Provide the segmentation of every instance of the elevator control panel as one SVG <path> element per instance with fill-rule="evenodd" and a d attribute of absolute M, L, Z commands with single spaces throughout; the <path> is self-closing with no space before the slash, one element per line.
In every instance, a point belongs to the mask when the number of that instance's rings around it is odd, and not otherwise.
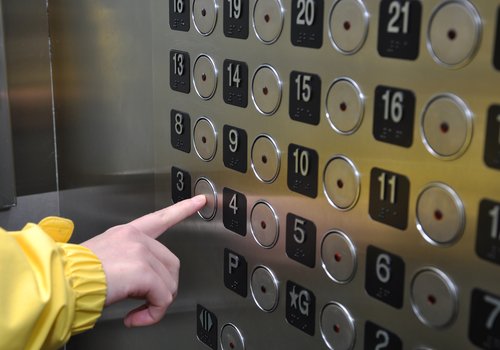
<path fill-rule="evenodd" d="M 209 349 L 365 349 L 500 349 L 500 0 L 156 0 L 153 10 L 157 193 L 159 202 L 175 202 L 202 193 L 209 203 L 185 225 L 180 225 L 172 247 L 183 263 L 179 299 L 192 315 L 185 327 L 193 331 L 184 348 Z"/>

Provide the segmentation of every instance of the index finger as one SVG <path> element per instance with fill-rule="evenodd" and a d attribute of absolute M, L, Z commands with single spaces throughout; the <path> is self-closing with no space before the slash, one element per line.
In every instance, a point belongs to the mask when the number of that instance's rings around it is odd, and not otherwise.
<path fill-rule="evenodd" d="M 199 195 L 192 198 L 184 200 L 168 207 L 146 215 L 132 221 L 129 224 L 133 226 L 149 236 L 155 239 L 165 232 L 166 230 L 190 216 L 202 208 L 206 203 L 206 197 L 203 195 Z"/>

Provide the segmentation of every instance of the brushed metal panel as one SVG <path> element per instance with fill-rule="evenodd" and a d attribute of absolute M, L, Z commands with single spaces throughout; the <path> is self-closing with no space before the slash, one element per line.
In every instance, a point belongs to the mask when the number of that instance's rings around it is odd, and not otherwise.
<path fill-rule="evenodd" d="M 5 41 L 9 97 L 12 127 L 17 192 L 19 196 L 57 191 L 56 171 L 56 160 L 51 77 L 47 12 L 47 2 L 42 0 L 29 0 L 25 1 L 2 1 L 4 19 Z"/>
<path fill-rule="evenodd" d="M 498 266 L 477 258 L 474 251 L 479 203 L 484 197 L 500 201 L 500 184 L 497 170 L 485 166 L 483 157 L 487 110 L 490 105 L 499 102 L 498 92 L 499 74 L 491 64 L 499 1 L 473 1 L 482 19 L 483 28 L 479 51 L 467 65 L 458 69 L 450 69 L 435 63 L 426 46 L 426 30 L 433 10 L 441 1 L 422 1 L 422 25 L 418 59 L 414 61 L 383 58 L 377 52 L 379 1 L 364 1 L 369 17 L 369 30 L 363 47 L 354 55 L 341 55 L 328 41 L 328 17 L 333 1 L 325 1 L 323 46 L 319 49 L 293 47 L 290 40 L 291 0 L 283 1 L 285 24 L 280 38 L 272 45 L 263 45 L 252 30 L 247 41 L 225 38 L 222 28 L 222 9 L 214 32 L 205 37 L 191 29 L 188 33 L 169 30 L 169 0 L 152 1 L 155 134 L 157 206 L 171 200 L 170 170 L 173 165 L 189 172 L 194 183 L 200 176 L 212 180 L 219 194 L 226 186 L 247 196 L 249 210 L 258 200 L 266 200 L 274 207 L 281 222 L 278 243 L 271 249 L 262 249 L 249 234 L 244 237 L 225 230 L 220 209 L 212 222 L 204 222 L 196 217 L 172 231 L 163 240 L 180 257 L 182 264 L 180 293 L 170 316 L 166 318 L 163 336 L 172 340 L 172 349 L 207 349 L 196 337 L 196 304 L 201 304 L 218 316 L 218 324 L 234 323 L 242 333 L 248 349 L 326 349 L 320 333 L 319 317 L 321 309 L 330 302 L 338 302 L 345 306 L 354 319 L 356 330 L 355 349 L 363 349 L 364 325 L 367 320 L 380 324 L 398 335 L 406 348 L 462 349 L 472 347 L 467 337 L 471 291 L 478 286 L 499 295 Z M 244 175 L 224 167 L 220 146 L 213 161 L 203 162 L 192 152 L 188 154 L 173 149 L 170 143 L 170 109 L 188 113 L 194 121 L 204 115 L 213 122 L 218 133 L 227 124 L 247 130 L 249 144 L 261 133 L 269 134 L 275 139 L 283 155 L 283 168 L 287 169 L 287 148 L 292 142 L 318 151 L 320 174 L 332 156 L 344 155 L 354 162 L 360 174 L 361 187 L 358 203 L 349 211 L 339 211 L 331 206 L 322 191 L 314 200 L 292 192 L 287 187 L 286 170 L 271 184 L 262 183 L 249 171 Z M 202 53 L 211 57 L 217 69 L 222 70 L 224 58 L 248 63 L 249 79 L 260 65 L 268 64 L 275 68 L 283 82 L 283 101 L 274 116 L 262 116 L 252 103 L 245 110 L 223 103 L 221 82 L 211 100 L 201 100 L 193 90 L 188 94 L 173 92 L 169 85 L 169 50 L 188 51 L 192 61 Z M 463 99 L 473 114 L 474 126 L 472 143 L 460 158 L 448 161 L 436 158 L 428 152 L 421 138 L 420 125 L 421 114 L 431 97 L 442 93 L 453 93 Z M 465 231 L 459 241 L 448 247 L 437 247 L 426 242 L 416 227 L 416 199 L 427 184 L 436 181 L 444 182 L 456 190 L 464 204 L 466 215 Z M 410 283 L 417 271 L 428 265 L 444 270 L 457 286 L 459 311 L 455 322 L 445 329 L 437 330 L 421 324 L 411 308 Z M 372 135 L 375 87 L 379 85 L 393 86 L 412 90 L 416 97 L 413 143 L 408 149 L 376 141 Z M 223 282 L 223 260 L 225 247 L 246 257 L 250 274 L 256 266 L 264 265 L 270 268 L 280 281 L 279 305 L 273 313 L 262 313 L 250 297 L 243 298 L 226 288 Z M 406 175 L 410 181 L 408 228 L 401 230 L 373 221 L 368 214 L 370 173 L 373 166 Z M 402 309 L 396 309 L 368 296 L 365 290 L 366 250 L 369 244 L 401 256 L 405 263 L 404 295 Z M 365 97 L 365 116 L 358 130 L 351 135 L 339 135 L 328 124 L 325 108 L 326 94 L 333 81 L 344 76 L 356 82 Z M 319 74 L 322 84 L 321 120 L 318 126 L 294 122 L 288 117 L 289 73 L 294 70 Z M 358 269 L 350 283 L 340 285 L 331 281 L 321 267 L 319 243 L 332 228 L 344 232 L 354 244 L 358 259 Z M 316 265 L 314 270 L 298 264 L 286 256 L 284 222 L 288 212 L 313 220 L 317 228 Z M 312 338 L 289 325 L 285 321 L 286 280 L 300 284 L 316 294 L 316 332 Z M 176 321 L 183 322 L 192 332 L 186 337 L 175 337 Z M 176 318 L 176 312 L 189 313 L 191 317 Z M 216 1 L 220 9 L 227 1 Z M 250 0 L 250 10 L 256 4 Z"/>
<path fill-rule="evenodd" d="M 14 172 L 13 153 L 12 142 L 10 112 L 8 100 L 8 94 L 7 77 L 5 51 L 5 40 L 3 28 L 3 12 L 0 4 L 0 92 L 1 90 L 0 99 L 0 210 L 10 208 L 16 204 L 16 194 Z"/>
<path fill-rule="evenodd" d="M 101 232 L 111 226 L 128 221 L 153 210 L 153 167 L 151 40 L 150 10 L 147 2 L 106 0 L 78 2 L 50 1 L 48 7 L 52 54 L 54 97 L 54 106 L 58 139 L 59 174 L 61 213 L 73 219 L 76 225 L 76 233 L 72 240 L 79 242 Z"/>

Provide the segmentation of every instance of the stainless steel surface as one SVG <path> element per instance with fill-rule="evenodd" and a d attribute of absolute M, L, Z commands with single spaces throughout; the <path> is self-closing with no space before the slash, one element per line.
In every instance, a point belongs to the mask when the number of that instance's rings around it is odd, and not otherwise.
<path fill-rule="evenodd" d="M 61 214 L 74 220 L 76 228 L 73 241 L 80 242 L 93 236 L 116 224 L 124 223 L 154 209 L 153 93 L 151 64 L 152 58 L 151 12 L 149 1 L 116 0 L 73 2 L 55 0 L 47 2 L 51 42 L 54 92 L 54 109 L 57 125 Z M 68 344 L 67 349 L 113 349 L 131 349 L 160 347 L 165 348 L 166 343 L 156 339 L 161 333 L 161 327 L 131 331 L 125 329 L 121 319 L 132 306 L 138 304 L 122 303 L 106 310 L 97 329 L 74 339 Z"/>
<path fill-rule="evenodd" d="M 479 203 L 484 199 L 500 202 L 499 172 L 483 162 L 487 110 L 498 102 L 499 73 L 492 64 L 499 1 L 484 0 L 472 1 L 481 19 L 481 33 L 477 51 L 469 61 L 452 69 L 436 62 L 427 48 L 427 33 L 433 12 L 442 1 L 437 0 L 421 1 L 421 25 L 416 60 L 382 57 L 378 51 L 379 1 L 362 1 L 368 14 L 367 38 L 357 52 L 347 55 L 338 51 L 328 39 L 329 17 L 334 1 L 324 1 L 323 42 L 320 49 L 297 47 L 291 44 L 292 0 L 282 1 L 283 29 L 274 43 L 265 43 L 251 29 L 247 40 L 224 37 L 222 9 L 228 2 L 219 0 L 220 16 L 212 33 L 203 37 L 193 28 L 188 32 L 170 30 L 169 23 L 169 0 L 152 0 L 153 39 L 153 60 L 157 206 L 171 200 L 170 172 L 173 165 L 190 173 L 193 179 L 205 176 L 211 180 L 220 194 L 227 187 L 246 195 L 248 220 L 251 208 L 261 199 L 272 204 L 280 221 L 279 237 L 275 246 L 269 250 L 259 246 L 248 230 L 244 237 L 223 227 L 223 210 L 219 210 L 211 223 L 195 218 L 173 230 L 168 239 L 169 246 L 183 262 L 179 297 L 164 325 L 164 337 L 176 338 L 171 345 L 178 349 L 207 349 L 205 345 L 196 339 L 196 303 L 217 314 L 219 325 L 234 324 L 243 334 L 247 349 L 327 349 L 320 328 L 320 311 L 334 301 L 342 305 L 352 317 L 355 349 L 364 349 L 365 325 L 369 320 L 396 334 L 407 348 L 460 349 L 474 347 L 468 338 L 472 289 L 477 288 L 499 296 L 498 265 L 478 257 L 474 250 L 477 233 Z M 282 82 L 282 101 L 273 116 L 263 116 L 253 104 L 241 108 L 224 103 L 222 73 L 219 77 L 219 87 L 210 100 L 202 100 L 193 89 L 189 94 L 172 91 L 169 82 L 170 50 L 180 50 L 189 54 L 192 61 L 201 54 L 209 55 L 220 71 L 226 58 L 248 64 L 247 84 L 251 88 L 253 73 L 263 65 L 273 66 Z M 273 183 L 262 183 L 248 168 L 244 174 L 225 167 L 223 161 L 223 139 L 218 139 L 220 150 L 211 162 L 204 162 L 192 151 L 187 154 L 171 147 L 169 114 L 173 109 L 187 113 L 195 120 L 202 116 L 210 118 L 216 130 L 223 130 L 225 124 L 245 130 L 248 137 L 248 151 L 258 135 L 265 134 L 273 138 L 282 153 L 281 170 Z M 244 256 L 248 265 L 248 280 L 256 266 L 267 266 L 273 271 L 280 286 L 292 281 L 310 290 L 316 298 L 316 330 L 312 337 L 286 323 L 286 289 L 280 288 L 278 306 L 273 312 L 263 313 L 255 304 L 250 294 L 244 298 L 223 285 L 224 248 Z M 328 162 L 337 155 L 343 155 L 356 165 L 359 196 L 354 196 L 349 210 L 339 210 L 330 204 L 322 189 L 324 177 L 318 176 L 318 197 L 310 198 L 291 191 L 287 185 L 288 147 L 291 143 L 314 149 L 319 155 L 318 174 L 323 174 Z M 420 127 L 425 106 L 436 96 L 449 93 L 454 94 L 465 102 L 472 114 L 472 138 L 464 152 L 456 158 L 444 159 L 433 156 L 423 143 Z M 446 247 L 429 244 L 418 231 L 416 217 L 418 196 L 429 183 L 444 183 L 455 190 L 462 200 L 466 218 L 463 235 Z M 423 267 L 437 267 L 453 280 L 457 288 L 458 315 L 448 326 L 438 330 L 419 321 L 412 310 L 410 281 Z M 373 136 L 375 92 L 379 85 L 411 90 L 415 97 L 415 114 L 412 125 L 410 146 L 401 147 L 378 141 Z M 376 221 L 369 214 L 371 170 L 376 167 L 404 175 L 409 180 L 407 222 L 399 228 Z M 363 118 L 357 130 L 349 135 L 339 134 L 329 126 L 325 109 L 328 88 L 337 78 L 348 78 L 355 82 L 363 93 L 365 105 Z M 367 248 L 371 245 L 391 253 L 391 264 L 399 263 L 398 256 L 404 261 L 402 276 L 397 276 L 402 288 L 402 307 L 394 307 L 369 296 L 365 288 L 367 269 Z M 321 267 L 321 243 L 326 234 L 333 230 L 343 231 L 355 247 L 358 266 L 351 281 L 344 284 L 333 283 Z M 298 122 L 289 118 L 290 78 L 291 71 L 307 72 L 321 77 L 320 121 L 318 126 Z M 287 238 L 285 220 L 289 212 L 311 221 L 317 226 L 316 263 L 312 269 L 287 257 L 285 247 Z M 187 323 L 186 339 L 169 332 L 177 317 Z M 254 27 L 253 12 L 257 1 L 249 0 L 249 28 Z M 276 3 L 259 0 L 261 4 Z M 390 185 L 386 182 L 388 199 Z"/>
<path fill-rule="evenodd" d="M 12 133 L 10 111 L 8 97 L 7 72 L 6 65 L 5 46 L 4 25 L 2 5 L 0 3 L 0 210 L 10 208 L 16 204 L 16 193 L 14 173 L 13 151 L 12 142 Z"/>
<path fill-rule="evenodd" d="M 7 73 L 13 140 L 17 195 L 22 196 L 57 191 L 56 171 L 56 160 L 53 110 L 52 105 L 52 93 L 47 10 L 47 2 L 43 0 L 27 0 L 25 1 L 2 1 L 4 20 L 5 44 L 7 63 Z"/>
<path fill-rule="evenodd" d="M 12 131 L 16 191 L 18 196 L 16 206 L 7 211 L 0 211 L 0 227 L 10 230 L 19 230 L 28 222 L 37 222 L 47 216 L 60 214 L 57 190 L 55 141 L 54 136 L 54 119 L 52 105 L 52 98 L 47 9 L 46 0 L 28 0 L 24 1 L 2 1 L 4 41 L 2 45 L 5 50 L 6 70 L 2 75 L 2 87 L 1 102 L 2 118 L 8 117 L 12 128 L 1 129 L 2 153 L 5 149 L 3 143 L 9 141 L 3 133 Z M 11 114 L 5 114 L 8 105 Z M 8 98 L 10 106 L 4 101 Z M 6 179 L 2 173 L 2 181 Z M 1 189 L 2 194 L 8 193 Z"/>
<path fill-rule="evenodd" d="M 154 205 L 153 185 L 154 181 L 153 150 L 153 126 L 151 52 L 151 14 L 148 2 L 120 1 L 101 1 L 69 2 L 56 0 L 48 2 L 48 9 L 52 55 L 55 112 L 57 128 L 61 214 L 72 218 L 77 226 L 73 241 L 81 241 L 101 232 L 110 226 L 126 222 L 153 209 Z"/>

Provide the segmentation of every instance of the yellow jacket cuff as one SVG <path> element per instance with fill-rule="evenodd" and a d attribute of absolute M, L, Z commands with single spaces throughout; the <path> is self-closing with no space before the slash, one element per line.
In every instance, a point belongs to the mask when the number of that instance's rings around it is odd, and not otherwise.
<path fill-rule="evenodd" d="M 82 332 L 93 327 L 95 323 L 100 316 L 105 302 L 107 289 L 105 274 L 100 261 L 88 248 L 78 245 L 63 243 L 58 243 L 63 253 L 65 274 L 68 278 L 69 283 L 74 292 L 75 300 L 75 315 L 72 327 L 71 333 L 74 334 Z"/>

